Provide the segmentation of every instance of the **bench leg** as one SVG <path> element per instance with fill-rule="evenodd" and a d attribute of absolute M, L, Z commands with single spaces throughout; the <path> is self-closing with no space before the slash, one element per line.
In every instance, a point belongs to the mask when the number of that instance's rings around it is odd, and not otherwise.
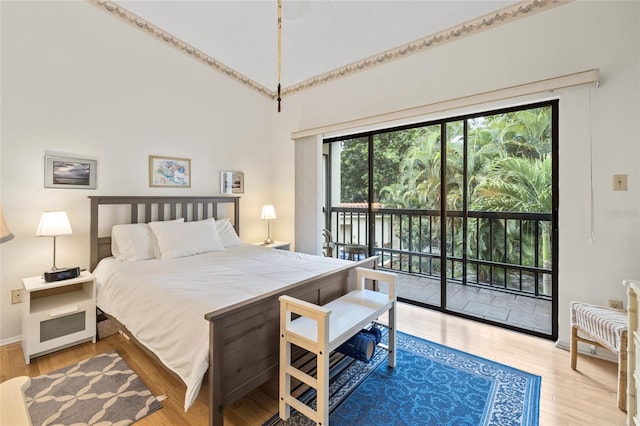
<path fill-rule="evenodd" d="M 329 420 L 328 406 L 329 402 L 329 353 L 323 349 L 317 356 L 317 378 L 318 382 L 317 397 L 317 416 L 316 420 L 319 426 L 329 426 Z"/>
<path fill-rule="evenodd" d="M 574 325 L 571 328 L 570 347 L 571 369 L 576 370 L 577 360 L 577 329 Z"/>
<path fill-rule="evenodd" d="M 279 375 L 279 415 L 282 420 L 287 420 L 290 416 L 290 405 L 286 402 L 290 395 L 291 389 L 291 379 L 289 375 L 286 371 L 286 368 L 291 364 L 291 345 L 284 336 L 283 332 L 281 332 L 280 343 Z"/>
<path fill-rule="evenodd" d="M 618 400 L 618 408 L 623 411 L 627 411 L 627 343 L 626 339 L 621 339 L 621 346 L 620 351 L 618 354 L 618 388 L 617 392 Z"/>
<path fill-rule="evenodd" d="M 396 303 L 394 302 L 392 306 L 388 312 L 389 330 L 388 339 L 389 339 L 388 346 L 389 350 L 388 359 L 388 366 L 392 368 L 396 366 L 396 322 L 397 318 L 396 309 Z"/>

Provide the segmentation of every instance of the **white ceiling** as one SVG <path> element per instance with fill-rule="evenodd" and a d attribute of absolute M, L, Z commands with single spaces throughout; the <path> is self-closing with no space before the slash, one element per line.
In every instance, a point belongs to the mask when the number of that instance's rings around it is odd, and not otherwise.
<path fill-rule="evenodd" d="M 335 0 L 309 0 L 303 1 L 283 0 L 281 83 L 284 88 L 382 52 L 437 33 L 518 3 L 514 0 L 487 1 L 483 0 L 364 0 L 355 1 Z M 116 4 L 203 52 L 209 56 L 271 90 L 277 87 L 277 0 L 246 1 L 210 0 L 200 1 L 178 0 L 171 1 L 149 0 L 126 1 L 116 0 Z"/>

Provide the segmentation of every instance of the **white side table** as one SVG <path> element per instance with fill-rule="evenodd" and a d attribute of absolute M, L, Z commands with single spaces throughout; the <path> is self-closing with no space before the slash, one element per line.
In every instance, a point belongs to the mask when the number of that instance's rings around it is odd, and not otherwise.
<path fill-rule="evenodd" d="M 274 243 L 268 244 L 266 245 L 261 242 L 252 243 L 255 245 L 272 248 L 290 251 L 290 242 L 276 241 L 272 242 Z"/>
<path fill-rule="evenodd" d="M 80 276 L 76 278 L 52 282 L 47 282 L 40 276 L 23 279 L 22 335 L 22 345 L 26 364 L 30 363 L 31 357 L 37 356 L 90 340 L 96 343 L 96 289 L 94 276 L 88 272 L 82 272 Z"/>

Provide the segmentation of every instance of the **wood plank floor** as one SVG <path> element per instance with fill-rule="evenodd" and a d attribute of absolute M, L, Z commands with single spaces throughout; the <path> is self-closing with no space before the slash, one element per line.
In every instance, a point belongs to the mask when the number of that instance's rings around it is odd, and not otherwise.
<path fill-rule="evenodd" d="M 542 376 L 540 418 L 540 425 L 566 425 L 621 426 L 626 424 L 625 413 L 617 409 L 616 398 L 617 364 L 585 356 L 578 356 L 578 371 L 571 371 L 569 353 L 554 346 L 553 342 L 400 303 L 398 310 L 398 324 L 401 331 L 471 353 Z M 116 349 L 154 394 L 167 396 L 162 409 L 140 421 L 138 425 L 174 425 L 178 424 L 207 425 L 206 382 L 196 402 L 185 414 L 183 407 L 185 386 L 159 366 L 132 343 L 117 333 L 94 344 L 88 343 L 34 359 L 30 365 L 25 365 L 20 343 L 0 347 L 0 382 L 22 375 L 35 376 L 72 364 L 100 353 Z M 260 425 L 277 411 L 277 383 L 273 382 L 264 385 L 225 411 L 225 425 Z"/>

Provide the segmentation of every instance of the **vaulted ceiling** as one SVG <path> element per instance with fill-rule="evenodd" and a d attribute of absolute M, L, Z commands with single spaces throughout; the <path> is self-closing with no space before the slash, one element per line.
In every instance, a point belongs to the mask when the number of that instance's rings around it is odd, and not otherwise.
<path fill-rule="evenodd" d="M 559 3 L 555 0 L 492 0 L 374 0 L 344 1 L 306 0 L 300 1 L 282 0 L 281 59 L 281 82 L 285 92 L 291 92 L 405 55 L 515 19 L 529 15 Z M 126 20 L 218 69 L 273 97 L 278 81 L 278 57 L 277 0 L 245 1 L 223 1 L 219 0 L 197 1 L 179 0 L 169 1 L 91 0 L 119 18 Z"/>

